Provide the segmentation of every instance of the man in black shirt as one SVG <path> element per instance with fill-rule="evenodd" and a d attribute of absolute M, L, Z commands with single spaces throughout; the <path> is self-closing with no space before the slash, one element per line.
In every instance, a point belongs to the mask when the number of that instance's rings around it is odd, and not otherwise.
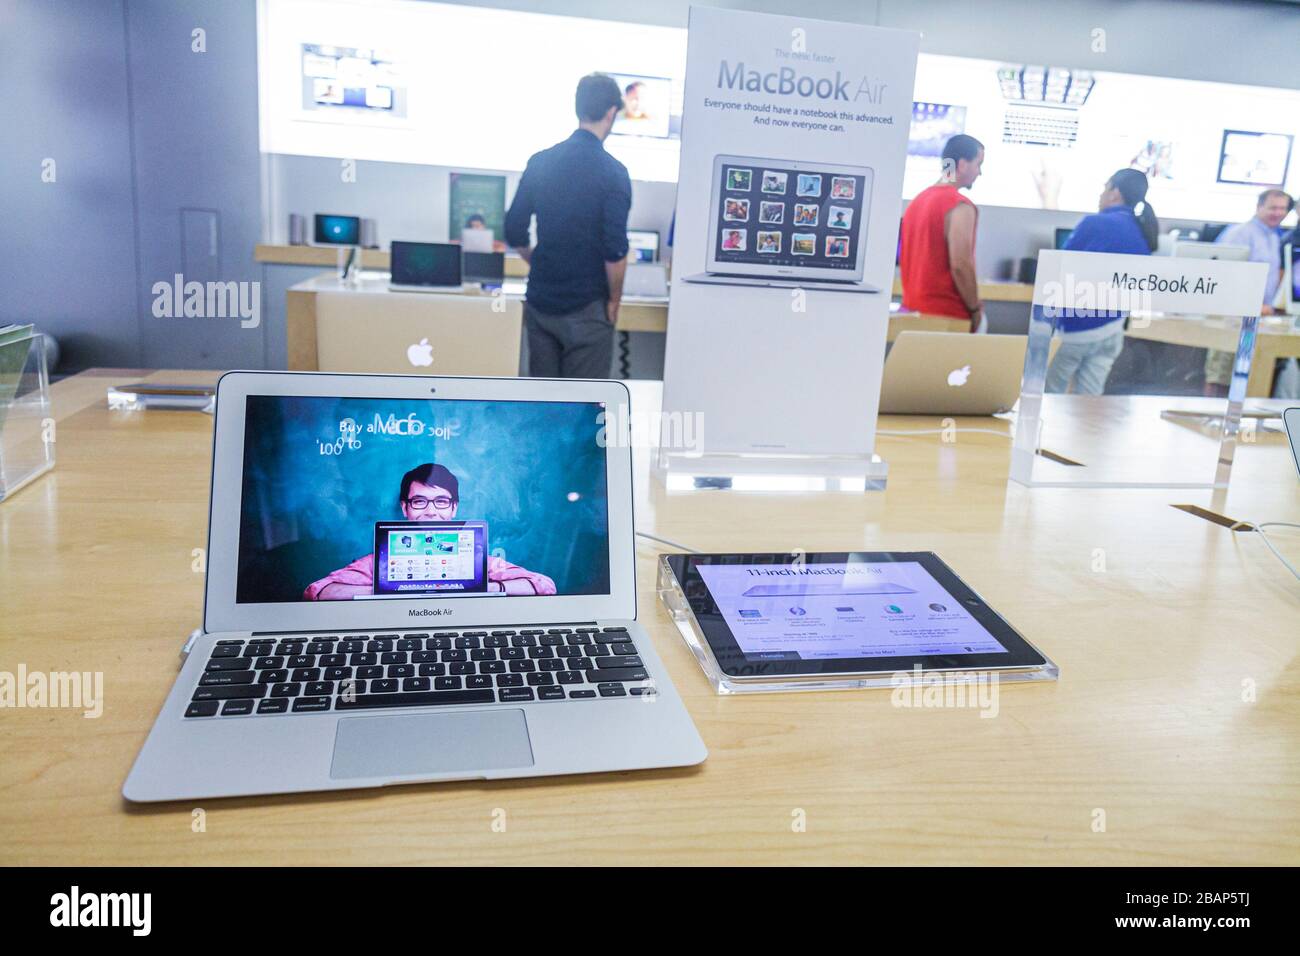
<path fill-rule="evenodd" d="M 631 201 L 631 184 L 626 168 L 602 147 L 623 104 L 618 84 L 609 76 L 591 73 L 578 83 L 575 100 L 579 127 L 568 139 L 530 157 L 505 220 L 505 239 L 530 265 L 525 310 L 531 375 L 538 377 L 608 378 L 611 373 L 614 331 L 626 268 L 628 215 Z M 533 216 L 537 218 L 537 246 L 529 247 L 529 226 Z"/>

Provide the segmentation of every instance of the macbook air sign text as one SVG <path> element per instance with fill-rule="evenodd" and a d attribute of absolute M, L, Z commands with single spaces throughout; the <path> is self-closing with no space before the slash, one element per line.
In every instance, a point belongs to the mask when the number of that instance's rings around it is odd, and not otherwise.
<path fill-rule="evenodd" d="M 785 96 L 796 95 L 805 98 L 854 102 L 865 96 L 870 103 L 879 104 L 887 85 L 864 77 L 859 81 L 855 90 L 850 94 L 852 82 L 836 70 L 833 78 L 800 74 L 793 67 L 783 66 L 770 72 L 748 69 L 742 61 L 732 66 L 727 60 L 721 60 L 717 85 L 719 89 L 743 90 L 749 92 L 763 92 Z"/>

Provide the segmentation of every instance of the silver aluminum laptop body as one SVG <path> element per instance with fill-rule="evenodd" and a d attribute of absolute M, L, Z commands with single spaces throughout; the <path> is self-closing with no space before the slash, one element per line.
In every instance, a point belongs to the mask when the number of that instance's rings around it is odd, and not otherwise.
<path fill-rule="evenodd" d="M 573 415 L 630 402 L 625 386 L 615 382 L 231 371 L 218 383 L 204 623 L 122 788 L 126 799 L 142 802 L 385 786 L 406 783 L 541 776 L 694 765 L 708 754 L 645 629 L 637 623 L 630 442 L 603 440 L 608 573 L 602 593 L 569 593 L 556 573 L 555 595 L 414 593 L 367 600 L 263 600 L 263 590 L 300 586 L 241 563 L 241 526 L 254 528 L 252 546 L 292 525 L 243 508 L 246 438 L 250 455 L 298 455 L 309 436 L 295 431 L 283 447 L 265 415 L 253 422 L 254 409 L 294 407 L 297 422 L 316 408 L 357 408 L 363 400 L 393 407 L 468 408 L 482 402 L 483 422 L 558 408 Z M 326 650 L 360 674 L 364 666 L 430 668 L 436 681 L 490 677 L 490 690 L 414 690 L 416 703 L 394 701 L 408 692 L 401 677 L 394 693 L 351 677 L 333 682 L 332 696 L 323 690 Z M 368 443 L 412 441 L 410 459 L 455 462 L 453 452 L 430 454 L 428 445 L 475 424 L 429 425 L 429 432 L 411 437 L 413 419 L 395 415 L 384 421 L 380 404 L 381 437 L 372 437 L 364 420 L 343 424 L 337 454 L 360 456 Z M 501 673 L 451 676 L 488 652 L 494 644 L 506 674 L 521 669 L 522 686 L 496 687 Z M 579 649 L 564 662 L 590 662 L 579 683 L 542 682 L 540 664 Z M 408 647 L 407 651 L 374 651 L 376 664 L 355 665 L 345 642 Z M 311 447 L 305 458 L 326 475 L 348 463 Z M 291 669 L 299 661 L 264 651 L 300 651 L 321 674 Z M 388 654 L 422 655 L 423 664 L 382 665 Z M 547 535 L 566 535 L 575 524 L 551 517 Z M 568 503 L 600 493 L 599 482 L 564 496 Z M 506 554 L 523 565 L 533 559 L 513 541 Z M 339 484 L 326 480 L 307 493 L 328 498 Z M 459 503 L 471 503 L 468 470 L 460 478 Z M 518 489 L 538 476 L 506 477 Z M 300 686 L 292 696 L 276 696 L 288 683 Z M 555 441 L 555 430 L 530 432 Z M 431 555 L 454 551 L 451 541 Z M 388 555 L 402 579 L 397 555 Z"/>
<path fill-rule="evenodd" d="M 1027 342 L 1027 336 L 916 331 L 908 330 L 899 333 L 884 363 L 880 408 L 880 414 L 914 414 L 986 416 L 1011 409 L 1019 397 Z"/>
<path fill-rule="evenodd" d="M 465 291 L 464 285 L 420 285 L 391 283 L 387 285 L 390 291 L 401 292 L 461 294 Z"/>
<path fill-rule="evenodd" d="M 637 298 L 662 299 L 668 297 L 668 281 L 665 267 L 657 263 L 634 263 L 627 264 L 623 291 L 624 297 Z"/>

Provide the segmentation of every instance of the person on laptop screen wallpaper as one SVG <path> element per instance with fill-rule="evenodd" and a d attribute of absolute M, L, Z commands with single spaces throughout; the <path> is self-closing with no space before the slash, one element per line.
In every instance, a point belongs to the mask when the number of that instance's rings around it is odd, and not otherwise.
<path fill-rule="evenodd" d="M 607 593 L 609 586 L 607 502 L 602 406 L 582 403 L 371 399 L 253 396 L 248 399 L 237 594 L 240 603 L 260 603 L 447 596 L 449 587 L 517 596 Z M 463 568 L 464 586 L 419 573 L 419 563 Z"/>
<path fill-rule="evenodd" d="M 402 516 L 409 521 L 450 521 L 456 518 L 459 501 L 459 481 L 444 465 L 424 463 L 406 473 L 402 479 L 399 499 Z M 303 597 L 308 600 L 340 600 L 374 593 L 374 553 L 364 556 L 312 583 L 304 592 Z M 487 577 L 492 590 L 501 590 L 513 595 L 556 594 L 556 588 L 552 579 L 543 574 L 532 572 L 511 563 L 499 556 L 493 555 L 487 559 Z M 401 543 L 410 548 L 411 536 L 402 536 Z"/>

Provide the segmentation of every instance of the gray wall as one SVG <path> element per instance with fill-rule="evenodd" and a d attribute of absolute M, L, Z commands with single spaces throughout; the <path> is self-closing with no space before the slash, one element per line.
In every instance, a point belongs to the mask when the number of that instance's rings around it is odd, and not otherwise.
<path fill-rule="evenodd" d="M 9 93 L 0 99 L 0 206 L 9 224 L 10 238 L 0 256 L 0 324 L 32 321 L 61 340 L 70 364 L 137 365 L 139 358 L 135 279 L 134 218 L 125 54 L 125 25 L 121 3 L 38 3 L 0 4 L 0 87 Z M 42 182 L 42 162 L 53 159 L 55 182 Z"/>
<path fill-rule="evenodd" d="M 356 185 L 341 184 L 336 160 L 257 156 L 256 0 L 5 0 L 0 3 L 0 79 L 11 94 L 0 101 L 0 205 L 19 236 L 0 257 L 0 322 L 35 321 L 64 343 L 66 370 L 91 365 L 276 366 L 284 362 L 282 281 L 263 287 L 264 325 L 247 331 L 230 319 L 153 319 L 151 284 L 183 271 L 189 279 L 262 280 L 251 251 L 260 236 L 283 242 L 288 212 L 354 212 L 378 219 L 380 239 L 446 235 L 446 168 L 361 162 Z M 919 29 L 927 52 L 1084 66 L 1109 70 L 1262 85 L 1297 85 L 1294 38 L 1300 34 L 1300 6 L 1291 3 L 1236 0 L 711 0 L 712 5 Z M 989 277 L 1004 274 L 1010 262 L 1047 244 L 1056 225 L 1073 225 L 1073 214 L 985 208 L 979 238 L 980 269 Z M 686 23 L 688 0 L 495 0 L 477 5 L 680 26 Z M 636 184 L 632 226 L 665 230 L 673 202 L 671 184 Z M 207 53 L 190 52 L 190 30 L 207 30 Z M 1107 52 L 1091 53 L 1091 30 L 1106 29 Z M 41 182 L 41 161 L 56 160 L 57 182 Z M 263 227 L 262 178 L 269 202 Z"/>
<path fill-rule="evenodd" d="M 449 174 L 454 167 L 397 163 L 356 161 L 354 181 L 343 182 L 340 160 L 279 154 L 267 156 L 264 167 L 269 214 L 262 230 L 271 242 L 287 243 L 289 213 L 306 215 L 309 235 L 312 227 L 311 216 L 318 212 L 363 216 L 376 220 L 377 244 L 385 248 L 392 240 L 447 241 L 450 237 L 448 226 Z M 658 230 L 666 237 L 675 204 L 676 185 L 671 183 L 634 182 L 629 228 Z M 507 201 L 511 198 L 520 175 L 514 171 L 455 169 L 460 172 L 505 173 L 507 180 Z"/>
<path fill-rule="evenodd" d="M 159 319 L 152 317 L 152 285 L 180 273 L 195 280 L 250 281 L 259 278 L 251 256 L 260 231 L 254 0 L 5 0 L 0 5 L 0 84 L 9 94 L 0 100 L 0 204 L 13 230 L 0 267 L 0 322 L 32 321 L 61 341 L 63 371 L 96 365 L 228 368 L 266 364 L 265 330 L 241 328 L 238 319 Z M 191 50 L 191 30 L 206 30 L 206 53 Z M 42 160 L 55 160 L 55 182 L 42 182 Z"/>
<path fill-rule="evenodd" d="M 153 283 L 182 273 L 188 281 L 251 281 L 260 277 L 253 261 L 253 248 L 261 234 L 255 7 L 253 0 L 127 0 L 128 54 L 136 187 L 141 304 L 141 363 L 147 367 L 257 368 L 265 364 L 265 327 L 245 329 L 233 318 L 155 318 L 151 311 Z M 206 30 L 206 53 L 191 50 L 191 31 L 197 27 Z"/>

